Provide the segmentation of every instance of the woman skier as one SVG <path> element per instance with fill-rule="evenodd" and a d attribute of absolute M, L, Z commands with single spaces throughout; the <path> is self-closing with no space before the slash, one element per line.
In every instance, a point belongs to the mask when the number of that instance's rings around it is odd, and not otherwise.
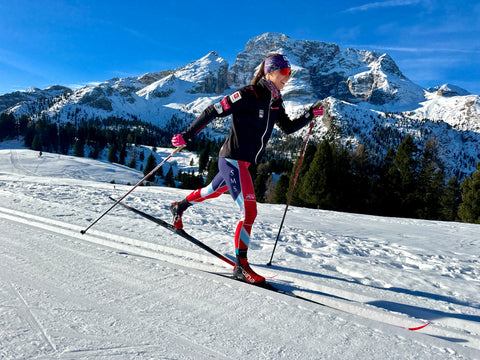
<path fill-rule="evenodd" d="M 178 202 L 173 202 L 170 206 L 175 227 L 183 229 L 182 214 L 191 205 L 219 196 L 228 190 L 240 209 L 241 217 L 235 232 L 235 241 L 236 263 L 233 273 L 234 278 L 250 283 L 261 284 L 266 279 L 253 271 L 248 264 L 247 254 L 252 226 L 257 215 L 257 209 L 254 188 L 248 168 L 251 163 L 257 164 L 264 151 L 275 124 L 287 134 L 293 133 L 309 123 L 312 118 L 323 114 L 323 107 L 319 101 L 309 109 L 305 114 L 294 120 L 290 119 L 286 113 L 280 92 L 291 77 L 291 66 L 286 56 L 281 54 L 272 54 L 265 59 L 251 84 L 242 88 L 218 102 L 207 107 L 185 131 L 172 137 L 172 144 L 177 147 L 183 145 L 197 134 L 215 118 L 233 115 L 230 132 L 219 153 L 218 165 L 219 171 L 210 184 L 203 188 L 193 191 L 184 199 Z"/>

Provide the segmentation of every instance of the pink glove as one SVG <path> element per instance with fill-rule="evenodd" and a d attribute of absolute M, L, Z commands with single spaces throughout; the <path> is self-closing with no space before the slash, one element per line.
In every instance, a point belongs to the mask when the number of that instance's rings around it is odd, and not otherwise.
<path fill-rule="evenodd" d="M 313 109 L 313 113 L 315 117 L 318 116 L 322 116 L 323 114 L 324 107 L 322 104 L 319 108 L 315 108 Z"/>
<path fill-rule="evenodd" d="M 185 144 L 185 140 L 184 140 L 182 135 L 181 134 L 177 134 L 175 135 L 174 135 L 171 141 L 173 146 L 177 147 L 181 146 Z"/>

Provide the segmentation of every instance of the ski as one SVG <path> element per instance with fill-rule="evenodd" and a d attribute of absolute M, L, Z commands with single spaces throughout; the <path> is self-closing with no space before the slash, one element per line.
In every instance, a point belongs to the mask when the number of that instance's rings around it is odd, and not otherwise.
<path fill-rule="evenodd" d="M 349 314 L 356 315 L 356 314 L 349 312 L 337 307 L 334 307 L 330 305 L 311 299 L 302 296 L 286 291 L 280 289 L 276 287 L 269 283 L 259 284 L 258 286 L 268 290 L 299 299 L 308 302 L 325 307 L 338 311 L 344 312 Z M 390 325 L 403 329 L 414 331 L 420 330 L 428 326 L 430 323 L 430 321 L 419 326 L 413 327 L 407 327 L 391 324 Z"/>
<path fill-rule="evenodd" d="M 269 282 L 262 283 L 256 284 L 251 284 L 251 285 L 284 295 L 291 297 L 314 304 L 331 309 L 353 315 L 357 315 L 355 313 L 341 309 L 342 308 L 335 307 L 322 302 L 304 297 L 295 293 L 283 290 L 273 285 Z M 419 326 L 413 327 L 406 327 L 393 324 L 389 323 L 391 325 L 403 329 L 407 330 L 414 331 L 420 330 L 428 326 L 430 323 L 430 321 Z M 241 280 L 236 279 L 231 276 L 224 274 L 213 272 L 208 272 L 208 273 L 220 276 L 231 279 L 232 280 L 239 281 Z"/>
<path fill-rule="evenodd" d="M 199 240 L 187 233 L 182 229 L 178 229 L 173 225 L 159 218 L 153 216 L 135 208 L 120 202 L 119 204 L 123 207 L 151 221 L 180 236 L 203 249 L 215 256 L 221 260 L 227 263 L 233 267 L 236 264 L 233 261 L 221 254 Z M 116 202 L 117 200 L 109 196 L 110 200 Z"/>
<path fill-rule="evenodd" d="M 178 229 L 171 224 L 159 218 L 153 216 L 121 202 L 119 204 L 125 208 L 149 220 L 182 237 L 203 249 L 232 266 L 236 265 L 233 261 L 224 256 L 189 234 L 182 229 Z M 307 298 L 289 291 L 283 290 L 266 281 L 259 284 L 249 284 L 254 286 L 294 298 L 345 313 L 356 315 L 355 314 L 337 307 L 335 307 L 319 301 Z M 430 324 L 429 322 L 416 327 L 406 327 L 390 324 L 394 326 L 412 331 L 416 331 L 424 328 Z M 242 281 L 231 277 L 233 276 L 215 272 L 205 271 L 205 272 L 237 281 Z M 130 255 L 129 253 L 123 252 L 118 253 L 122 255 Z M 116 202 L 117 200 L 111 197 L 109 197 L 112 201 Z"/>

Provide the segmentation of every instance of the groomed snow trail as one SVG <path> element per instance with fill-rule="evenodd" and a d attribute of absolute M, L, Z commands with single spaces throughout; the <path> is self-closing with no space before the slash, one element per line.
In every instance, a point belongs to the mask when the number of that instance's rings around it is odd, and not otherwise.
<path fill-rule="evenodd" d="M 215 264 L 217 260 L 210 255 L 204 255 L 193 252 L 169 247 L 123 236 L 114 235 L 92 229 L 90 234 L 80 234 L 81 227 L 64 222 L 0 207 L 0 218 L 23 225 L 39 229 L 44 232 L 57 234 L 64 238 L 67 244 L 72 241 L 84 242 L 94 246 L 100 246 L 103 252 L 107 252 L 128 258 L 135 258 L 141 261 L 149 261 L 158 260 L 160 264 L 172 267 L 176 270 L 204 280 L 211 280 L 229 287 L 240 286 L 268 299 L 274 297 L 280 300 L 282 295 L 272 294 L 268 291 L 235 282 L 214 278 L 209 274 L 197 271 L 199 270 L 225 272 L 231 269 L 221 264 Z M 330 314 L 345 317 L 341 310 L 351 313 L 367 320 L 368 326 L 383 328 L 377 322 L 388 323 L 397 326 L 404 326 L 408 327 L 423 324 L 413 319 L 387 310 L 383 311 L 376 307 L 359 304 L 363 302 L 369 304 L 381 302 L 381 300 L 346 291 L 340 292 L 336 289 L 315 282 L 290 275 L 285 271 L 279 271 L 277 284 L 287 284 L 286 288 L 295 288 L 296 294 L 339 308 L 340 314 Z M 474 348 L 480 349 L 478 336 L 464 334 L 465 330 L 478 332 L 478 325 L 470 321 L 465 321 L 466 329 L 458 329 L 441 326 L 443 321 L 439 320 L 434 325 L 422 330 L 422 333 L 445 339 L 462 339 Z M 30 325 L 35 328 L 44 340 L 46 347 L 52 348 L 52 353 L 56 352 L 55 342 L 51 340 L 19 291 L 14 285 L 10 282 L 11 292 L 25 305 L 22 312 L 27 315 Z M 315 308 L 310 304 L 306 305 L 300 300 L 296 300 L 297 306 Z M 301 283 L 304 291 L 296 287 Z M 328 311 L 323 308 L 321 311 Z"/>
<path fill-rule="evenodd" d="M 130 169 L 109 166 L 102 172 L 102 163 L 88 164 L 94 160 L 83 159 L 86 170 L 80 179 L 70 174 L 82 174 L 82 163 L 73 158 L 74 168 L 68 167 L 69 157 L 46 156 L 44 161 L 28 151 L 16 150 L 15 157 L 3 156 L 0 149 L 0 288 L 0 359 L 103 358 L 241 359 L 247 357 L 258 359 L 480 359 L 480 304 L 478 300 L 480 265 L 478 259 L 478 226 L 473 225 L 375 217 L 296 208 L 289 210 L 272 268 L 267 266 L 284 206 L 259 204 L 259 214 L 253 234 L 250 260 L 259 273 L 276 276 L 272 281 L 283 288 L 352 313 L 334 310 L 210 274 L 204 271 L 230 272 L 232 268 L 183 239 L 119 207 L 115 209 L 84 235 L 79 232 L 111 205 L 108 195 L 119 197 L 131 187 L 91 181 L 111 173 L 117 178 L 133 176 Z M 232 236 L 236 223 L 236 211 L 228 195 L 192 208 L 184 217 L 187 231 L 228 257 L 233 252 Z M 141 187 L 125 201 L 131 205 L 168 220 L 168 204 L 184 196 L 187 191 L 157 187 Z M 410 326 L 430 321 L 431 325 L 414 333 L 391 325 Z"/>

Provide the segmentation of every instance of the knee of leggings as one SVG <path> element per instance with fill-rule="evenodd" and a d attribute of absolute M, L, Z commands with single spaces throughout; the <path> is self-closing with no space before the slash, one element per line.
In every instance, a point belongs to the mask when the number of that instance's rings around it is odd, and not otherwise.
<path fill-rule="evenodd" d="M 257 215 L 257 209 L 256 202 L 254 201 L 249 201 L 245 203 L 245 223 L 248 224 L 253 224 Z"/>

